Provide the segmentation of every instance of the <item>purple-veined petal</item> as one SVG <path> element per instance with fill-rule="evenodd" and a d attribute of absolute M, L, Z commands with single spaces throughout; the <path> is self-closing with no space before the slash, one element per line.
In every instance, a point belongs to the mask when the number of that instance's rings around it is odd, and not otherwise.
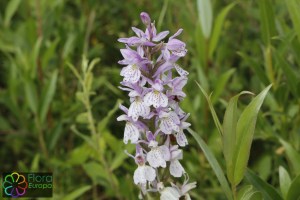
<path fill-rule="evenodd" d="M 137 120 L 139 116 L 146 117 L 148 114 L 149 116 L 150 111 L 150 107 L 145 105 L 141 100 L 137 100 L 133 102 L 132 103 L 129 108 L 128 115 L 130 118 L 131 116 L 134 121 L 138 121 Z"/>
<path fill-rule="evenodd" d="M 166 107 L 168 104 L 168 97 L 164 94 L 155 90 L 151 92 L 150 92 L 145 95 L 144 100 L 145 104 L 149 106 L 153 105 L 155 108 L 162 107 Z"/>
<path fill-rule="evenodd" d="M 166 167 L 166 162 L 164 158 L 163 157 L 162 153 L 158 147 L 154 148 L 151 148 L 153 149 L 149 152 L 148 152 L 147 156 L 147 160 L 152 167 L 156 168 L 160 166 L 164 168 Z"/>
<path fill-rule="evenodd" d="M 177 64 L 174 64 L 176 70 L 181 77 L 186 77 L 189 73 L 183 69 Z"/>
<path fill-rule="evenodd" d="M 170 40 L 176 37 L 182 33 L 183 29 L 179 29 L 176 33 L 169 38 L 169 40 Z"/>
<path fill-rule="evenodd" d="M 138 37 L 142 37 L 145 33 L 141 30 L 135 27 L 132 27 L 132 29 Z"/>
<path fill-rule="evenodd" d="M 185 43 L 177 39 L 171 39 L 167 44 L 167 48 L 172 51 L 176 51 L 180 49 L 185 49 Z"/>
<path fill-rule="evenodd" d="M 158 42 L 165 38 L 169 33 L 169 31 L 165 31 L 161 32 L 154 37 L 153 38 L 152 40 L 156 42 Z"/>
<path fill-rule="evenodd" d="M 140 71 L 138 66 L 136 65 L 129 65 L 125 67 L 121 70 L 120 76 L 124 76 L 124 81 L 127 82 L 135 83 L 139 81 L 141 75 L 141 71 Z"/>
<path fill-rule="evenodd" d="M 139 132 L 138 128 L 131 123 L 132 122 L 127 122 L 125 127 L 124 136 L 123 140 L 126 145 L 130 139 L 131 141 L 131 143 L 136 143 L 138 141 L 139 137 Z"/>
<path fill-rule="evenodd" d="M 182 147 L 186 146 L 187 144 L 188 146 L 188 142 L 187 139 L 185 135 L 182 131 L 179 131 L 176 136 L 176 140 L 179 146 L 180 145 Z"/>

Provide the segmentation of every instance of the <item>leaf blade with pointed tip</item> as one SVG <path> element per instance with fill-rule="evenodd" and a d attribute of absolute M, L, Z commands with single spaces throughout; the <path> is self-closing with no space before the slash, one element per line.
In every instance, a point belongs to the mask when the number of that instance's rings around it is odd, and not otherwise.
<path fill-rule="evenodd" d="M 250 150 L 255 129 L 256 122 L 258 113 L 263 102 L 268 92 L 272 85 L 267 86 L 261 93 L 256 96 L 244 110 L 238 120 L 236 130 L 236 142 L 238 145 L 235 151 L 236 152 L 234 158 L 233 158 L 235 162 L 234 167 L 234 185 L 238 185 L 240 183 L 244 176 L 250 154 Z"/>

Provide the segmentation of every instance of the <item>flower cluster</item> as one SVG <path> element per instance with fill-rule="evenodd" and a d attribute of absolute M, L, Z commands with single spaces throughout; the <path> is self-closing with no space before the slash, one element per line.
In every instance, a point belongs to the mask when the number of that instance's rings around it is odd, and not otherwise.
<path fill-rule="evenodd" d="M 124 144 L 130 142 L 136 145 L 136 152 L 135 156 L 129 154 L 135 161 L 138 166 L 134 173 L 134 183 L 140 186 L 142 192 L 142 196 L 149 192 L 159 192 L 161 195 L 161 199 L 178 199 L 182 196 L 189 197 L 187 192 L 197 186 L 193 183 L 187 184 L 188 176 L 180 162 L 183 157 L 182 150 L 178 147 L 183 147 L 189 144 L 183 131 L 191 125 L 186 121 L 189 115 L 184 112 L 179 106 L 179 102 L 186 96 L 182 89 L 187 82 L 187 78 L 188 72 L 181 68 L 176 62 L 180 58 L 185 56 L 187 52 L 185 43 L 175 38 L 181 34 L 183 30 L 180 29 L 166 41 L 169 31 L 165 31 L 158 33 L 148 14 L 143 11 L 140 16 L 143 23 L 146 27 L 145 32 L 132 26 L 132 29 L 137 35 L 129 38 L 120 38 L 118 41 L 126 44 L 126 48 L 120 50 L 124 59 L 118 62 L 124 66 L 120 74 L 124 77 L 120 88 L 125 91 L 129 92 L 130 102 L 129 109 L 120 104 L 120 108 L 125 114 L 121 115 L 117 120 L 126 122 L 124 134 Z M 169 175 L 178 178 L 184 176 L 185 180 L 184 184 L 180 186 L 171 183 L 171 187 L 164 187 L 164 180 L 168 179 Z M 169 170 L 161 170 L 166 167 Z"/>

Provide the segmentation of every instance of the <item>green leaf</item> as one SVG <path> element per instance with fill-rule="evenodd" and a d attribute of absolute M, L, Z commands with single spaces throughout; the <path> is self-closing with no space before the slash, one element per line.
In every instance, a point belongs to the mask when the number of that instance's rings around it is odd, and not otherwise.
<path fill-rule="evenodd" d="M 209 163 L 217 177 L 226 196 L 229 200 L 230 200 L 234 199 L 232 197 L 231 190 L 224 174 L 222 169 L 219 164 L 217 160 L 209 148 L 199 135 L 200 134 L 198 134 L 189 128 L 187 129 L 195 139 L 202 150 Z"/>
<path fill-rule="evenodd" d="M 216 85 L 214 91 L 212 95 L 212 103 L 215 104 L 224 90 L 225 87 L 228 81 L 233 74 L 234 74 L 235 70 L 234 68 L 232 69 L 231 69 L 227 71 L 219 77 L 218 77 Z"/>
<path fill-rule="evenodd" d="M 30 108 L 32 112 L 36 114 L 37 113 L 38 103 L 36 87 L 31 80 L 27 80 L 25 83 L 25 93 L 26 97 L 29 107 Z"/>
<path fill-rule="evenodd" d="M 43 123 L 46 117 L 47 113 L 49 109 L 50 104 L 52 101 L 55 94 L 56 88 L 56 84 L 58 75 L 58 71 L 56 69 L 52 74 L 52 75 L 48 84 L 45 89 L 46 93 L 43 95 L 41 104 L 40 113 L 40 119 L 41 123 Z"/>
<path fill-rule="evenodd" d="M 258 176 L 255 173 L 248 169 L 245 174 L 245 176 L 248 182 L 249 182 L 258 190 L 262 193 L 265 200 L 283 200 L 283 199 L 279 194 L 275 188 L 266 182 L 265 182 Z"/>
<path fill-rule="evenodd" d="M 279 168 L 279 177 L 280 189 L 283 196 L 284 197 L 286 197 L 288 192 L 288 190 L 291 184 L 291 180 L 289 175 L 285 168 L 284 169 L 281 165 Z"/>
<path fill-rule="evenodd" d="M 229 12 L 236 4 L 236 2 L 234 2 L 228 5 L 224 8 L 222 10 L 218 15 L 214 23 L 214 25 L 212 35 L 210 40 L 209 49 L 209 57 L 211 58 L 217 45 L 220 38 L 220 36 L 222 32 L 222 28 L 226 17 Z"/>
<path fill-rule="evenodd" d="M 207 40 L 210 36 L 212 27 L 213 17 L 213 13 L 212 9 L 211 0 L 197 0 L 197 2 L 198 14 L 200 23 L 203 33 L 204 36 Z"/>
<path fill-rule="evenodd" d="M 97 128 L 97 129 L 100 134 L 103 130 L 104 132 L 104 130 L 109 122 L 110 122 L 111 118 L 118 109 L 120 104 L 122 104 L 122 100 L 118 99 L 115 105 L 108 113 L 103 119 L 102 117 L 102 120 L 98 123 Z"/>
<path fill-rule="evenodd" d="M 122 148 L 118 149 L 120 150 L 117 154 L 113 160 L 111 164 L 110 169 L 112 171 L 116 169 L 122 165 L 123 162 L 124 164 L 124 160 L 128 158 L 128 155 L 124 153 L 124 149 L 120 149 Z M 128 153 L 132 154 L 134 152 L 135 148 L 135 146 L 133 145 L 128 145 L 127 148 Z"/>
<path fill-rule="evenodd" d="M 85 113 L 79 113 L 81 114 L 77 115 L 76 120 L 76 122 L 85 124 L 89 123 L 89 118 L 88 120 L 89 113 L 87 112 L 83 112 Z"/>
<path fill-rule="evenodd" d="M 264 41 L 265 44 L 269 46 L 270 42 L 272 37 L 276 35 L 274 11 L 273 10 L 273 4 L 271 0 L 260 0 L 258 1 L 260 13 L 261 29 L 262 37 Z"/>
<path fill-rule="evenodd" d="M 63 198 L 62 200 L 72 200 L 77 199 L 86 192 L 92 188 L 90 185 L 85 185 L 87 186 L 83 186 L 71 192 L 71 193 L 64 197 Z"/>
<path fill-rule="evenodd" d="M 87 174 L 91 179 L 94 182 L 98 182 L 96 181 L 100 178 L 107 180 L 109 179 L 109 177 L 103 166 L 98 163 L 99 162 L 92 161 L 84 164 L 83 163 L 83 168 Z"/>
<path fill-rule="evenodd" d="M 213 117 L 214 122 L 221 136 L 223 135 L 223 130 L 221 124 L 215 111 L 211 101 L 211 94 L 209 97 L 207 94 L 203 88 L 202 88 L 200 84 L 196 82 L 196 83 L 205 97 L 207 101 L 211 112 Z"/>
<path fill-rule="evenodd" d="M 292 166 L 294 171 L 296 175 L 300 174 L 300 154 L 287 142 L 282 139 L 279 139 L 280 143 L 284 146 L 287 156 L 288 159 Z"/>
<path fill-rule="evenodd" d="M 235 151 L 235 155 L 233 159 L 235 163 L 234 164 L 234 185 L 238 185 L 243 178 L 248 162 L 250 154 L 250 150 L 255 129 L 256 122 L 258 113 L 263 102 L 268 92 L 272 85 L 267 86 L 261 93 L 256 96 L 244 110 L 241 115 L 237 123 L 236 132 L 236 141 L 237 147 Z"/>
<path fill-rule="evenodd" d="M 298 83 L 300 78 L 294 70 L 289 64 L 282 56 L 280 53 L 276 52 L 275 55 L 276 61 L 278 62 L 278 66 L 282 69 L 283 72 L 286 77 L 286 79 L 288 86 L 295 97 L 299 97 L 299 94 L 297 90 L 298 88 L 296 83 Z"/>
<path fill-rule="evenodd" d="M 20 4 L 21 0 L 10 0 L 6 8 L 4 20 L 4 24 L 7 28 L 10 25 L 11 19 L 17 10 Z"/>
<path fill-rule="evenodd" d="M 261 200 L 262 198 L 262 196 L 260 192 L 254 189 L 255 188 L 251 185 L 247 185 L 243 187 L 239 190 L 237 197 L 238 200 Z"/>
<path fill-rule="evenodd" d="M 226 162 L 227 172 L 227 176 L 232 185 L 233 183 L 234 185 L 234 160 L 233 160 L 236 147 L 237 147 L 236 138 L 236 128 L 238 120 L 238 114 L 237 105 L 238 99 L 241 95 L 246 94 L 252 94 L 252 93 L 244 91 L 235 96 L 231 98 L 226 109 L 224 117 L 223 126 L 223 139 L 222 137 L 223 143 L 223 152 Z"/>
<path fill-rule="evenodd" d="M 286 200 L 299 200 L 300 198 L 300 188 L 299 190 L 300 182 L 300 175 L 298 175 L 292 182 L 290 187 L 288 191 Z"/>
<path fill-rule="evenodd" d="M 294 29 L 298 37 L 299 42 L 300 40 L 300 14 L 299 9 L 300 11 L 300 5 L 298 0 L 286 0 L 286 2 L 289 12 L 290 15 L 293 23 Z"/>

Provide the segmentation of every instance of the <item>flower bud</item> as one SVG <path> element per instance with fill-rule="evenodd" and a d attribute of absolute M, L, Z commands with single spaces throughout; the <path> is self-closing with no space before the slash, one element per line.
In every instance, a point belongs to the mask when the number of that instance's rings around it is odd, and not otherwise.
<path fill-rule="evenodd" d="M 140 15 L 142 22 L 147 26 L 151 23 L 151 19 L 149 15 L 147 14 L 149 13 L 144 12 L 143 11 Z"/>

